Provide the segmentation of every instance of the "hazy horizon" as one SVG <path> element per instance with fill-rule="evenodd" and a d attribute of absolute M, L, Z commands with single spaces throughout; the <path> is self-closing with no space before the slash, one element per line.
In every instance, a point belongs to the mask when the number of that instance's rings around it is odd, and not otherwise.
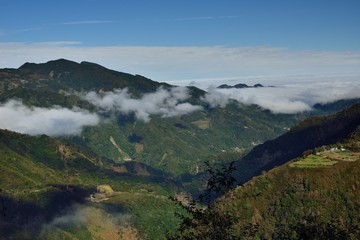
<path fill-rule="evenodd" d="M 292 2 L 279 0 L 273 1 L 195 1 L 170 2 L 161 0 L 151 1 L 140 0 L 128 2 L 109 0 L 105 1 L 89 0 L 52 2 L 48 1 L 29 1 L 17 0 L 3 4 L 0 19 L 0 68 L 17 68 L 26 62 L 41 63 L 56 59 L 63 58 L 79 62 L 84 61 L 94 62 L 114 70 L 142 75 L 154 80 L 170 82 L 179 81 L 197 81 L 213 79 L 241 79 L 250 84 L 252 79 L 261 77 L 262 84 L 289 83 L 296 80 L 291 76 L 313 76 L 317 79 L 327 77 L 331 78 L 352 76 L 360 80 L 360 3 L 356 1 L 310 1 Z M 308 82 L 312 80 L 301 78 Z"/>

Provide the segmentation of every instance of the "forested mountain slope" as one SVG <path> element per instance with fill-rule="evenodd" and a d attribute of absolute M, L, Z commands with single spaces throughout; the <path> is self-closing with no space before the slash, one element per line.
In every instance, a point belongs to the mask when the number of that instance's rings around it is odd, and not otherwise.
<path fill-rule="evenodd" d="M 101 239 L 115 239 L 120 234 L 133 234 L 139 237 L 147 235 L 154 239 L 165 234 L 166 229 L 173 227 L 176 221 L 172 213 L 176 207 L 166 196 L 183 191 L 182 187 L 170 179 L 168 175 L 143 164 L 132 162 L 118 164 L 108 159 L 100 158 L 95 155 L 66 142 L 45 136 L 34 137 L 4 130 L 0 130 L 0 205 L 0 239 L 38 239 L 42 237 L 46 239 L 60 238 L 71 239 L 75 238 L 86 239 L 97 237 Z M 158 212 L 159 205 L 163 206 L 164 212 Z M 94 232 L 94 228 L 104 228 Z M 164 230 L 158 231 L 159 225 Z M 114 238 L 108 238 L 112 233 Z"/>
<path fill-rule="evenodd" d="M 184 173 L 195 173 L 204 170 L 203 159 L 211 155 L 224 151 L 232 151 L 236 149 L 243 151 L 251 148 L 257 144 L 280 135 L 306 115 L 273 114 L 254 105 L 246 106 L 233 101 L 225 106 L 212 106 L 202 100 L 206 93 L 194 87 L 184 88 L 177 88 L 168 84 L 156 82 L 141 76 L 114 71 L 98 65 L 86 62 L 78 63 L 63 59 L 40 64 L 27 63 L 17 69 L 0 69 L 0 101 L 3 107 L 21 106 L 33 112 L 35 107 L 50 110 L 61 107 L 98 116 L 99 123 L 85 127 L 81 133 L 75 136 L 66 136 L 67 139 L 102 156 L 118 162 L 123 162 L 129 159 L 144 163 L 177 176 Z M 14 105 L 9 106 L 10 99 Z"/>
<path fill-rule="evenodd" d="M 291 133 L 295 137 L 287 146 L 291 149 L 299 149 L 294 146 L 305 146 L 308 151 L 301 153 L 294 150 L 290 151 L 287 156 L 295 156 L 295 159 L 287 159 L 286 164 L 276 167 L 253 178 L 241 186 L 231 189 L 227 193 L 205 208 L 186 208 L 192 217 L 184 220 L 179 231 L 169 236 L 169 239 L 309 239 L 360 239 L 360 141 L 359 104 L 352 107 L 332 116 L 324 118 L 308 119 L 278 139 L 286 138 L 289 142 L 287 135 Z M 276 148 L 283 149 L 281 145 L 272 145 L 272 150 L 266 142 L 263 147 L 267 149 L 269 153 L 276 152 Z M 265 162 L 264 166 L 270 167 L 269 162 Z M 316 138 L 312 143 L 308 137 Z M 315 148 L 309 148 L 315 145 L 322 146 Z M 304 139 L 310 141 L 310 143 L 304 143 Z M 237 177 L 237 168 L 233 171 Z M 221 175 L 218 179 L 224 180 Z M 226 177 L 231 178 L 231 173 Z"/>
<path fill-rule="evenodd" d="M 239 183 L 243 183 L 252 178 L 252 176 L 259 175 L 261 171 L 268 170 L 281 165 L 293 158 L 300 156 L 304 151 L 325 145 L 332 144 L 346 137 L 356 129 L 360 124 L 360 104 L 358 103 L 350 107 L 333 115 L 321 117 L 311 117 L 301 122 L 283 135 L 273 140 L 270 140 L 254 148 L 251 152 L 235 163 L 237 168 L 236 177 Z"/>

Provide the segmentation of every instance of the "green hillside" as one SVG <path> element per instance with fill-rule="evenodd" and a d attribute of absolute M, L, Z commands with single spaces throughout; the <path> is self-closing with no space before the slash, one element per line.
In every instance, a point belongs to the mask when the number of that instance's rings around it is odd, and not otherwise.
<path fill-rule="evenodd" d="M 100 94 L 110 90 L 127 88 L 129 92 L 134 98 L 138 98 L 148 93 L 153 93 L 161 86 L 166 89 L 173 87 L 167 84 L 155 82 L 144 77 L 114 71 L 92 63 L 78 63 L 62 59 L 42 64 L 26 63 L 18 69 L 0 69 L 0 102 L 4 103 L 10 99 L 20 99 L 28 106 L 33 106 L 50 108 L 56 105 L 71 109 L 75 106 L 99 114 L 106 119 L 102 124 L 87 128 L 80 136 L 66 139 L 105 157 L 121 163 L 130 158 L 137 161 L 145 163 L 174 175 L 189 173 L 193 174 L 204 170 L 203 159 L 211 155 L 224 151 L 243 150 L 250 149 L 257 144 L 280 135 L 306 115 L 300 115 L 273 114 L 254 106 L 240 106 L 236 103 L 229 104 L 224 108 L 212 108 L 199 99 L 206 93 L 199 89 L 192 87 L 188 89 L 190 95 L 186 102 L 197 105 L 202 106 L 203 110 L 196 111 L 185 115 L 165 118 L 153 115 L 151 121 L 147 123 L 137 120 L 132 113 L 108 112 L 99 109 L 91 103 L 80 97 L 91 90 Z"/>
<path fill-rule="evenodd" d="M 239 183 L 243 183 L 251 179 L 252 176 L 259 175 L 262 171 L 271 169 L 281 165 L 293 158 L 300 156 L 304 151 L 326 145 L 333 144 L 345 138 L 360 125 L 360 104 L 356 102 L 356 104 L 337 113 L 329 116 L 317 117 L 311 117 L 303 121 L 296 125 L 289 131 L 283 135 L 273 140 L 266 141 L 265 143 L 255 147 L 252 151 L 244 157 L 238 160 L 235 164 L 238 170 L 236 173 L 236 177 Z"/>
<path fill-rule="evenodd" d="M 136 75 L 114 71 L 93 63 L 84 62 L 78 63 L 63 59 L 40 64 L 27 63 L 17 69 L 0 69 L 0 102 L 4 103 L 11 99 L 20 99 L 27 106 L 32 106 L 51 108 L 55 106 L 70 108 L 78 107 L 100 115 L 104 120 L 101 124 L 86 128 L 80 136 L 66 138 L 68 140 L 101 156 L 120 162 L 131 159 L 144 163 L 176 176 L 189 173 L 194 174 L 204 171 L 204 159 L 221 152 L 246 151 L 267 140 L 272 139 L 284 133 L 291 127 L 311 114 L 318 115 L 328 114 L 341 109 L 358 100 L 342 101 L 330 104 L 314 106 L 315 111 L 296 115 L 282 114 L 273 114 L 256 106 L 242 106 L 234 102 L 223 108 L 218 107 L 214 108 L 200 100 L 205 92 L 194 87 L 188 87 L 189 97 L 186 102 L 203 107 L 199 110 L 179 116 L 165 117 L 152 115 L 150 122 L 145 123 L 136 119 L 133 113 L 123 113 L 119 111 L 107 111 L 99 108 L 82 97 L 91 90 L 100 95 L 115 89 L 128 89 L 129 94 L 135 99 L 139 99 L 146 94 L 153 93 L 160 87 L 164 89 L 172 89 L 169 84 L 161 83 Z"/>
<path fill-rule="evenodd" d="M 180 230 L 168 239 L 302 239 L 359 239 L 360 235 L 360 142 L 360 130 L 358 126 L 348 137 L 333 145 L 328 145 L 305 152 L 303 156 L 297 158 L 284 165 L 270 170 L 229 192 L 205 209 L 193 211 L 193 220 L 189 222 L 184 222 Z"/>
<path fill-rule="evenodd" d="M 225 107 L 212 107 L 201 99 L 206 92 L 191 86 L 182 91 L 171 93 L 175 86 L 156 82 L 141 76 L 117 72 L 89 62 L 78 63 L 62 59 L 42 64 L 27 63 L 17 69 L 0 69 L 0 104 L 10 115 L 20 109 L 26 115 L 13 115 L 14 123 L 36 112 L 44 113 L 56 109 L 65 109 L 82 117 L 97 116 L 96 124 L 79 128 L 78 134 L 70 135 L 31 136 L 0 129 L 0 239 L 140 239 L 164 239 L 167 232 L 173 232 L 181 221 L 172 213 L 177 212 L 184 213 L 184 209 L 167 197 L 172 196 L 197 196 L 207 181 L 205 160 L 215 166 L 235 161 L 237 183 L 241 184 L 260 174 L 306 153 L 306 157 L 276 170 L 288 177 L 301 174 L 309 178 L 311 189 L 318 187 L 318 173 L 324 170 L 324 176 L 336 170 L 342 174 L 334 176 L 334 186 L 343 177 L 347 179 L 342 187 L 351 182 L 341 171 L 347 172 L 351 176 L 355 173 L 346 166 L 357 166 L 358 137 L 351 138 L 335 147 L 346 150 L 328 156 L 328 149 L 320 146 L 334 144 L 351 134 L 359 124 L 359 104 L 330 117 L 314 117 L 295 125 L 309 116 L 326 115 L 345 108 L 358 100 L 345 100 L 323 105 L 316 105 L 313 112 L 293 115 L 287 114 L 274 114 L 257 106 L 231 102 Z M 271 224 L 279 220 L 277 215 L 262 226 L 256 222 L 250 224 L 235 214 L 230 223 L 257 235 L 267 237 L 279 230 Z M 133 109 L 126 109 L 131 103 L 138 108 L 147 108 L 146 104 L 159 97 L 160 105 L 173 104 L 173 110 L 181 104 L 183 112 L 179 115 L 166 112 L 166 108 L 146 112 L 142 120 Z M 124 95 L 115 100 L 126 105 L 125 109 L 111 108 L 112 98 L 98 104 L 102 97 L 116 93 L 115 88 Z M 260 185 L 254 190 L 251 186 L 259 184 L 254 180 L 240 189 L 249 188 L 251 201 L 267 191 Z M 283 186 L 274 186 L 280 202 L 276 211 L 288 211 L 281 195 L 289 190 Z M 225 208 L 220 202 L 215 205 L 221 209 L 215 216 L 226 216 L 220 222 L 228 223 L 227 218 L 238 208 Z M 351 194 L 336 199 L 329 206 L 349 200 L 351 209 L 359 207 Z M 254 202 L 255 208 L 248 204 L 244 216 L 266 209 Z M 346 226 L 356 226 L 355 218 L 344 213 L 341 218 Z M 58 120 L 51 130 L 60 129 L 73 119 Z M 326 224 L 336 218 L 324 214 L 325 220 L 316 218 L 316 224 Z M 294 231 L 297 220 L 290 219 L 284 231 Z M 280 183 L 280 175 L 274 173 L 271 184 Z M 37 118 L 34 127 L 42 127 L 44 118 Z M 312 209 L 309 214 L 297 215 L 307 219 L 314 215 Z M 169 98 L 161 98 L 161 95 L 177 95 L 176 100 Z M 95 100 L 91 101 L 85 97 L 90 92 Z M 11 109 L 7 104 L 11 100 L 16 103 Z M 196 111 L 187 111 L 187 109 L 196 106 Z M 353 176 L 355 189 L 358 179 Z M 263 196 L 270 199 L 272 192 Z M 242 194 L 238 188 L 233 194 Z M 59 112 L 51 117 L 57 119 Z M 220 215 L 226 211 L 229 215 Z M 228 201 L 226 196 L 221 201 Z M 335 196 L 338 192 L 329 194 Z"/>
<path fill-rule="evenodd" d="M 63 237 L 86 239 L 90 236 L 102 239 L 114 239 L 119 236 L 118 232 L 125 234 L 132 234 L 139 237 L 152 236 L 147 239 L 157 239 L 165 234 L 167 230 L 173 228 L 178 221 L 172 213 L 176 208 L 175 204 L 167 199 L 169 195 L 183 191 L 181 187 L 172 180 L 166 174 L 145 165 L 133 162 L 124 164 L 116 164 L 110 160 L 98 157 L 63 141 L 50 138 L 46 136 L 33 137 L 4 130 L 0 130 L 0 171 L 1 175 L 0 188 L 1 211 L 0 222 L 0 234 L 7 239 L 35 239 L 44 234 L 45 239 Z M 111 192 L 102 193 L 96 188 L 104 184 L 110 185 Z M 77 222 L 77 215 L 71 216 L 79 211 L 82 220 Z M 116 233 L 114 238 L 103 237 L 111 233 Z M 160 206 L 163 211 L 159 211 Z"/>
<path fill-rule="evenodd" d="M 215 168 L 221 168 L 223 164 L 227 165 L 228 163 L 233 162 L 236 169 L 231 175 L 236 179 L 236 184 L 243 184 L 250 180 L 253 176 L 261 175 L 263 171 L 267 171 L 277 166 L 284 164 L 292 159 L 302 155 L 305 151 L 325 145 L 333 144 L 346 137 L 360 125 L 360 103 L 355 103 L 354 105 L 332 115 L 326 116 L 311 117 L 302 121 L 284 134 L 272 140 L 265 141 L 264 143 L 254 147 L 251 151 L 235 152 L 226 152 L 205 158 Z M 198 196 L 203 191 L 209 176 L 207 172 L 202 172 L 194 176 L 184 175 L 180 180 L 194 196 Z"/>
<path fill-rule="evenodd" d="M 139 75 L 133 75 L 114 71 L 93 63 L 85 62 L 78 63 L 63 59 L 52 61 L 42 64 L 25 63 L 15 72 L 21 76 L 26 78 L 30 81 L 34 81 L 43 80 L 43 82 L 50 81 L 53 85 L 58 84 L 77 90 L 90 89 L 98 89 L 111 90 L 114 88 L 128 88 L 135 94 L 141 94 L 145 92 L 152 92 L 162 85 L 166 85 L 151 80 Z"/>
<path fill-rule="evenodd" d="M 112 122 L 89 128 L 84 131 L 81 138 L 74 139 L 73 141 L 89 148 L 98 154 L 121 162 L 125 156 L 130 156 L 134 160 L 142 162 L 177 176 L 188 172 L 194 174 L 204 169 L 203 162 L 206 157 L 224 151 L 233 151 L 235 148 L 245 150 L 253 147 L 253 145 L 281 134 L 286 126 L 291 125 L 295 118 L 283 115 L 275 116 L 261 110 L 249 107 L 238 108 L 235 104 L 228 106 L 224 109 L 215 109 L 211 111 L 200 111 L 179 117 L 167 118 L 153 117 L 149 123 L 133 121 L 126 116 L 120 115 Z M 111 142 L 112 137 L 123 152 Z"/>

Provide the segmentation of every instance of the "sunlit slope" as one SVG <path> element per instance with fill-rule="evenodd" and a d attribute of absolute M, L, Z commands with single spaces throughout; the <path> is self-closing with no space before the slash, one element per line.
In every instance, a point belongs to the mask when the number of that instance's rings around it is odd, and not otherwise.
<path fill-rule="evenodd" d="M 252 178 L 252 176 L 259 175 L 262 171 L 272 169 L 273 167 L 282 165 L 291 159 L 299 156 L 305 151 L 324 145 L 333 144 L 346 137 L 356 129 L 360 124 L 360 104 L 358 103 L 350 107 L 333 115 L 322 117 L 312 117 L 301 122 L 283 135 L 273 140 L 270 140 L 254 148 L 251 152 L 241 159 L 236 162 L 237 170 L 236 175 L 239 183 L 243 183 Z"/>
<path fill-rule="evenodd" d="M 151 234 L 155 236 L 163 236 L 167 228 L 162 231 L 157 230 L 165 217 L 169 221 L 177 221 L 171 213 L 176 206 L 166 197 L 184 190 L 166 174 L 140 163 L 131 162 L 123 164 L 116 164 L 110 160 L 98 157 L 94 154 L 81 149 L 62 140 L 58 140 L 45 136 L 33 137 L 4 130 L 0 130 L 0 168 L 1 226 L 0 230 L 2 237 L 20 239 L 32 239 L 37 238 L 43 234 L 47 236 L 78 237 L 82 239 L 88 239 L 88 237 L 107 236 L 105 232 L 94 230 L 98 227 L 103 228 L 105 222 L 112 222 L 114 226 L 107 230 L 113 233 L 122 232 L 127 235 L 133 232 L 136 236 L 143 236 Z M 73 208 L 80 212 L 82 220 L 73 226 L 71 221 L 75 221 L 76 217 L 72 216 L 68 222 L 64 220 L 68 214 L 69 208 Z M 103 194 L 100 187 L 104 184 L 111 186 L 112 192 Z M 120 222 L 118 214 L 127 216 L 128 221 Z M 166 211 L 156 212 L 160 205 L 168 207 Z M 95 221 L 95 217 L 104 218 L 102 223 Z M 151 201 L 145 205 L 150 215 L 145 211 L 143 201 Z M 136 199 L 135 203 L 127 199 Z M 143 211 L 141 215 L 136 213 Z"/>
<path fill-rule="evenodd" d="M 224 195 L 218 198 L 204 213 L 203 217 L 197 217 L 198 221 L 188 224 L 177 233 L 175 239 L 218 239 L 220 235 L 222 239 L 359 239 L 360 235 L 360 138 L 359 104 L 332 116 L 324 118 L 308 119 L 292 130 L 294 136 L 299 136 L 291 142 L 293 149 L 302 144 L 304 135 L 318 139 L 314 142 L 322 141 L 318 148 L 309 148 L 292 159 L 288 159 L 285 164 L 263 172 L 249 181 L 229 191 Z M 272 151 L 277 152 L 284 148 L 280 145 L 272 145 Z M 233 172 L 239 176 L 238 168 Z M 272 156 L 269 149 L 266 155 Z M 266 149 L 271 145 L 265 143 Z M 240 169 L 240 173 L 246 171 Z M 284 138 L 284 135 L 277 139 Z"/>
<path fill-rule="evenodd" d="M 26 63 L 18 69 L 1 69 L 0 74 L 0 101 L 4 103 L 11 99 L 21 100 L 28 107 L 35 106 L 49 108 L 59 106 L 71 109 L 77 107 L 98 115 L 102 119 L 101 124 L 88 128 L 79 136 L 69 140 L 96 153 L 119 162 L 123 162 L 130 159 L 140 161 L 175 175 L 189 172 L 194 173 L 203 170 L 202 163 L 205 157 L 222 151 L 243 150 L 248 149 L 268 139 L 274 138 L 282 133 L 304 116 L 279 114 L 273 114 L 256 106 L 242 106 L 234 102 L 222 108 L 218 107 L 213 107 L 201 100 L 205 92 L 194 87 L 187 88 L 188 98 L 179 102 L 192 104 L 200 109 L 186 114 L 165 117 L 154 114 L 150 116 L 150 121 L 144 122 L 131 112 L 111 111 L 100 109 L 92 103 L 86 100 L 84 96 L 91 91 L 101 96 L 115 89 L 128 89 L 129 96 L 133 99 L 139 99 L 147 94 L 156 92 L 161 87 L 166 90 L 174 87 L 164 83 L 159 83 L 140 76 L 113 71 L 92 63 L 78 63 L 61 59 L 42 64 L 36 64 Z"/>

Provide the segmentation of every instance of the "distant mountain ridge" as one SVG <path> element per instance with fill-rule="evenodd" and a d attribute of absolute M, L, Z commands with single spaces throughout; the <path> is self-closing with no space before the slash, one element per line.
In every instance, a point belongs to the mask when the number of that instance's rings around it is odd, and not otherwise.
<path fill-rule="evenodd" d="M 213 179 L 220 179 L 224 185 L 224 178 L 236 177 L 240 185 L 228 191 L 206 207 L 195 210 L 196 206 L 187 211 L 194 217 L 189 219 L 185 218 L 180 228 L 168 239 L 340 239 L 360 239 L 360 218 L 359 214 L 360 206 L 360 102 L 331 116 L 310 118 L 302 122 L 283 135 L 273 140 L 268 141 L 256 147 L 247 155 L 233 164 L 234 169 L 232 173 L 223 171 L 217 178 L 212 175 Z"/>
<path fill-rule="evenodd" d="M 266 171 L 283 164 L 292 159 L 301 155 L 304 151 L 325 145 L 333 144 L 346 137 L 360 125 L 360 103 L 357 103 L 352 106 L 341 111 L 333 115 L 322 117 L 311 117 L 294 126 L 290 131 L 279 137 L 273 140 L 269 140 L 258 146 L 254 147 L 254 149 L 241 159 L 236 161 L 235 165 L 239 171 L 236 173 L 238 182 L 240 184 L 244 183 L 256 175 L 260 175 L 262 171 Z"/>
<path fill-rule="evenodd" d="M 17 72 L 22 76 L 30 76 L 29 80 L 42 78 L 52 80 L 68 87 L 70 87 L 76 90 L 96 89 L 111 90 L 115 88 L 127 88 L 135 94 L 154 91 L 159 87 L 163 85 L 168 86 L 167 84 L 163 83 L 161 84 L 139 75 L 134 75 L 110 70 L 98 64 L 86 62 L 78 63 L 64 59 L 60 59 L 40 64 L 26 63 L 19 68 Z"/>
<path fill-rule="evenodd" d="M 21 99 L 26 106 L 31 106 L 51 108 L 55 105 L 71 109 L 76 106 L 94 113 L 98 113 L 109 120 L 97 126 L 84 129 L 81 136 L 72 137 L 71 141 L 91 150 L 100 155 L 120 162 L 124 160 L 124 156 L 128 156 L 132 159 L 171 173 L 177 175 L 190 172 L 195 173 L 203 170 L 203 159 L 222 150 L 230 150 L 236 148 L 244 149 L 251 148 L 254 143 L 258 143 L 281 134 L 290 126 L 299 120 L 297 115 L 273 115 L 254 106 L 240 106 L 236 103 L 232 103 L 223 108 L 215 107 L 214 109 L 200 99 L 207 93 L 194 87 L 187 88 L 188 98 L 179 102 L 201 106 L 202 110 L 179 116 L 163 118 L 155 115 L 149 123 L 143 123 L 137 120 L 132 112 L 124 113 L 117 111 L 110 112 L 100 111 L 94 105 L 80 97 L 80 93 L 85 94 L 92 91 L 100 97 L 107 92 L 114 94 L 114 89 L 127 89 L 133 99 L 139 99 L 144 95 L 156 92 L 160 88 L 169 91 L 175 86 L 154 81 L 138 75 L 133 75 L 110 70 L 97 64 L 85 62 L 79 63 L 64 59 L 60 59 L 39 64 L 26 63 L 18 69 L 0 69 L 0 102 L 4 103 L 10 99 Z M 132 141 L 130 136 L 136 136 L 142 141 Z M 217 139 L 222 139 L 220 144 Z"/>
<path fill-rule="evenodd" d="M 245 88 L 260 88 L 264 87 L 263 85 L 258 83 L 253 85 L 254 86 L 250 86 L 246 84 L 242 83 L 239 83 L 232 86 L 227 84 L 225 84 L 220 85 L 216 88 L 223 89 L 229 89 L 234 88 L 238 89 Z"/>
<path fill-rule="evenodd" d="M 168 93 L 176 86 L 154 81 L 142 76 L 119 72 L 108 69 L 95 63 L 83 62 L 79 63 L 63 59 L 59 59 L 40 64 L 26 63 L 18 69 L 0 69 L 0 103 L 5 103 L 11 99 L 20 99 L 24 106 L 51 109 L 55 106 L 71 109 L 75 107 L 85 110 L 92 114 L 97 114 L 108 121 L 101 121 L 97 126 L 85 127 L 79 136 L 66 137 L 72 142 L 90 150 L 101 156 L 120 162 L 130 159 L 147 164 L 155 168 L 177 176 L 188 173 L 194 174 L 205 170 L 204 160 L 218 153 L 236 150 L 246 151 L 268 139 L 272 139 L 287 131 L 290 127 L 311 114 L 328 114 L 348 106 L 349 102 L 345 101 L 341 104 L 336 105 L 330 104 L 322 106 L 310 113 L 289 115 L 285 114 L 273 114 L 254 105 L 242 105 L 236 102 L 231 102 L 224 107 L 212 107 L 202 100 L 206 92 L 195 87 L 188 87 L 184 92 L 188 92 L 187 99 L 177 100 L 183 109 L 178 106 L 172 107 L 180 112 L 190 106 L 197 106 L 195 111 L 177 116 L 164 117 L 154 114 L 149 117 L 150 121 L 146 123 L 138 120 L 132 110 L 125 106 L 123 112 L 116 109 L 100 108 L 93 103 L 86 100 L 83 96 L 90 92 L 99 99 L 104 96 L 116 97 L 115 90 L 122 89 L 124 95 L 116 100 L 118 104 L 124 101 L 124 96 L 129 99 L 128 103 L 138 102 L 144 96 L 155 93 L 162 88 L 160 95 L 153 95 L 153 99 Z M 162 100 L 161 104 L 167 101 L 171 103 L 174 99 Z M 140 106 L 145 109 L 148 103 L 144 102 Z"/>
<path fill-rule="evenodd" d="M 206 209 L 203 209 L 203 216 L 196 216 L 197 220 L 181 228 L 171 239 L 258 239 L 359 239 L 360 235 L 359 197 L 360 193 L 359 183 L 360 179 L 360 133 L 358 128 L 347 138 L 336 143 L 346 150 L 340 150 L 330 144 L 319 149 L 311 149 L 314 155 L 304 156 L 299 157 L 286 164 L 279 166 L 252 179 L 243 185 L 231 190 Z M 336 156 L 337 161 L 332 160 L 331 156 Z M 321 157 L 321 154 L 326 154 L 326 158 Z"/>
<path fill-rule="evenodd" d="M 0 69 L 0 107 L 4 107 L 9 100 L 21 99 L 22 106 L 28 113 L 38 108 L 42 111 L 65 108 L 98 115 L 101 120 L 98 125 L 84 127 L 79 135 L 63 136 L 52 138 L 45 135 L 31 136 L 0 129 L 0 235 L 6 238 L 21 239 L 52 238 L 56 236 L 83 239 L 99 238 L 98 234 L 114 233 L 116 237 L 123 230 L 112 225 L 125 220 L 132 228 L 124 230 L 130 231 L 135 228 L 137 234 L 146 239 L 161 239 L 180 222 L 174 217 L 175 204 L 169 200 L 167 196 L 176 194 L 187 195 L 193 187 L 191 182 L 185 182 L 185 177 L 192 179 L 193 175 L 204 177 L 205 159 L 215 165 L 231 161 L 225 157 L 235 158 L 237 184 L 241 184 L 262 173 L 301 155 L 305 151 L 326 144 L 333 144 L 354 132 L 359 123 L 360 105 L 358 99 L 346 100 L 316 106 L 314 112 L 294 115 L 274 114 L 255 105 L 240 105 L 232 101 L 225 107 L 212 107 L 201 100 L 206 92 L 194 87 L 186 88 L 188 98 L 183 98 L 183 92 L 170 92 L 175 86 L 154 81 L 141 76 L 114 71 L 94 63 L 84 62 L 78 63 L 63 59 L 41 64 L 26 63 L 18 69 Z M 182 107 L 188 107 L 186 103 L 202 106 L 198 110 L 187 114 L 163 117 L 154 113 L 148 122 L 138 120 L 133 112 L 102 109 L 82 97 L 89 92 L 97 96 L 116 94 L 115 89 L 126 89 L 131 103 L 160 90 L 160 94 L 180 94 Z M 311 118 L 295 125 L 312 114 L 327 115 L 355 103 L 355 105 L 332 116 Z M 86 223 L 74 224 L 76 211 L 87 218 Z M 259 195 L 259 190 L 266 184 L 250 190 L 250 197 Z M 96 192 L 99 185 L 109 190 L 109 194 Z M 71 221 L 66 223 L 54 221 L 70 215 Z M 287 205 L 286 198 L 276 206 Z M 291 186 L 284 191 L 293 194 Z M 145 98 L 144 106 L 153 99 Z M 347 168 L 342 172 L 354 171 Z M 249 207 L 254 213 L 258 210 Z M 266 219 L 266 210 L 262 218 Z M 241 202 L 241 206 L 249 206 Z M 113 219 L 114 215 L 121 219 Z"/>

